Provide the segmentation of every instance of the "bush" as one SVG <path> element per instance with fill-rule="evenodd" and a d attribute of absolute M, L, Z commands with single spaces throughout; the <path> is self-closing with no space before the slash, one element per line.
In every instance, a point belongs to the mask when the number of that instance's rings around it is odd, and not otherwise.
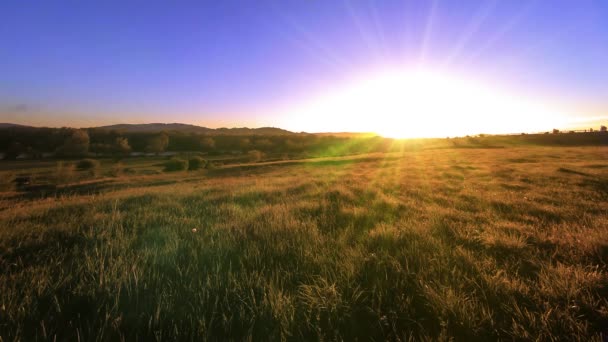
<path fill-rule="evenodd" d="M 110 171 L 110 175 L 113 177 L 117 177 L 121 175 L 125 170 L 124 165 L 120 162 L 115 162 L 112 166 Z"/>
<path fill-rule="evenodd" d="M 0 174 L 0 191 L 11 191 L 15 189 L 15 175 L 12 173 L 3 173 L 5 174 Z"/>
<path fill-rule="evenodd" d="M 264 153 L 258 150 L 249 150 L 247 154 L 250 162 L 257 162 L 261 160 L 264 156 Z"/>
<path fill-rule="evenodd" d="M 203 158 L 196 156 L 191 158 L 190 158 L 188 162 L 188 169 L 191 170 L 197 170 L 201 169 L 205 167 L 206 162 Z"/>
<path fill-rule="evenodd" d="M 187 170 L 188 168 L 188 162 L 189 161 L 180 159 L 174 158 L 164 163 L 164 169 L 166 172 Z"/>
<path fill-rule="evenodd" d="M 100 164 L 99 161 L 92 159 L 84 159 L 79 161 L 76 165 L 76 166 L 78 170 L 93 170 L 98 168 Z"/>
<path fill-rule="evenodd" d="M 56 184 L 66 184 L 70 183 L 75 179 L 74 172 L 74 165 L 70 163 L 66 163 L 60 160 L 57 164 L 54 177 Z"/>
<path fill-rule="evenodd" d="M 211 170 L 215 169 L 220 165 L 217 162 L 207 161 L 205 165 L 205 169 Z"/>

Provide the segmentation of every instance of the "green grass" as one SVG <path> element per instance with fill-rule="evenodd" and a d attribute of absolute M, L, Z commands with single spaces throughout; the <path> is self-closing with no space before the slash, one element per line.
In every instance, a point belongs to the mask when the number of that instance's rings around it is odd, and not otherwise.
<path fill-rule="evenodd" d="M 602 340 L 608 332 L 608 164 L 606 147 L 517 147 L 496 149 L 446 149 L 240 165 L 193 172 L 160 173 L 159 161 L 125 160 L 122 165 L 134 173 L 112 174 L 112 161 L 103 161 L 96 176 L 72 170 L 72 179 L 46 191 L 3 191 L 0 196 L 0 335 L 5 342 L 16 339 L 101 340 L 137 339 L 282 340 L 371 340 L 446 339 L 469 340 L 521 339 Z M 57 171 L 55 163 L 25 169 L 17 162 L 2 166 L 3 174 L 36 174 L 36 183 L 51 183 Z"/>

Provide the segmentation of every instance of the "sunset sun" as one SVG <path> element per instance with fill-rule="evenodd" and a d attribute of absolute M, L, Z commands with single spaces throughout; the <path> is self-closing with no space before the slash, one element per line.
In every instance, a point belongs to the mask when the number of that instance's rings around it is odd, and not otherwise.
<path fill-rule="evenodd" d="M 512 133 L 539 130 L 546 126 L 548 122 L 559 124 L 560 116 L 538 102 L 510 94 L 496 87 L 449 74 L 417 69 L 413 70 L 389 70 L 356 80 L 345 86 L 326 93 L 300 105 L 292 111 L 289 120 L 314 131 L 317 127 L 327 127 L 331 130 L 339 130 L 345 127 L 352 131 L 373 132 L 385 137 L 404 138 L 457 136 L 480 133 Z"/>

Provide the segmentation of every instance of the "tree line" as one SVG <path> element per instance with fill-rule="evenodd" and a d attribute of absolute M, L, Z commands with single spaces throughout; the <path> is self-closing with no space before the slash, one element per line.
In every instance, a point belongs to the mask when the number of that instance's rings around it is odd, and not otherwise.
<path fill-rule="evenodd" d="M 304 153 L 323 155 L 381 151 L 387 150 L 390 144 L 387 139 L 376 137 L 361 138 L 326 136 L 319 136 L 311 134 L 277 135 L 251 135 L 247 136 L 229 135 L 209 135 L 171 131 L 153 132 L 129 132 L 91 128 L 92 129 L 11 127 L 0 129 L 0 150 L 6 159 L 14 159 L 21 155 L 25 155 L 29 158 L 39 158 L 43 156 L 68 157 L 97 156 L 125 156 L 134 152 L 160 154 L 165 151 L 180 152 L 190 152 L 195 151 L 211 154 L 241 153 L 245 154 L 255 150 L 266 154 L 279 153 L 299 154 Z"/>

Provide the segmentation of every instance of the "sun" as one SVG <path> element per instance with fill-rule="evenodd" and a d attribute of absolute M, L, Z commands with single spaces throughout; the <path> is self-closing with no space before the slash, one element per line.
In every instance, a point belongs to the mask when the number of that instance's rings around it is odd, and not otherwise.
<path fill-rule="evenodd" d="M 561 119 L 559 113 L 550 110 L 545 106 L 520 96 L 515 96 L 485 84 L 474 82 L 465 78 L 426 70 L 390 70 L 357 80 L 297 106 L 287 117 L 291 126 L 297 125 L 300 130 L 315 131 L 345 131 L 374 132 L 385 137 L 400 138 L 435 137 L 458 136 L 483 133 L 491 134 L 529 132 L 559 125 Z"/>

